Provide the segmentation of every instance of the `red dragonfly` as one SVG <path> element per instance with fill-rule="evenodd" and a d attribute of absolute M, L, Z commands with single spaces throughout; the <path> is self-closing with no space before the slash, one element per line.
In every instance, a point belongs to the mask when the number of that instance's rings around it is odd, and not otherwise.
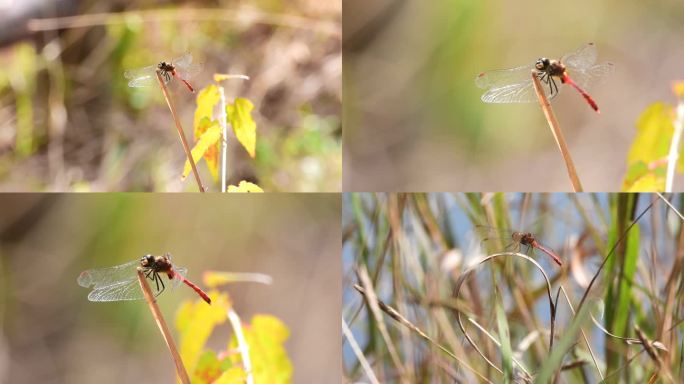
<path fill-rule="evenodd" d="M 509 231 L 502 230 L 491 228 L 492 227 L 477 225 L 476 230 L 481 233 L 482 239 L 484 241 L 488 241 L 498 237 L 491 233 L 508 233 L 513 242 L 506 247 L 508 248 L 513 247 L 515 251 L 519 251 L 521 246 L 525 246 L 529 248 L 537 249 L 552 258 L 554 262 L 560 266 L 562 266 L 561 258 L 551 249 L 543 245 L 536 239 L 535 235 L 529 232 Z"/>
<path fill-rule="evenodd" d="M 182 282 L 194 290 L 206 303 L 211 304 L 211 300 L 203 290 L 184 277 L 188 273 L 186 268 L 175 267 L 170 260 L 171 255 L 167 253 L 162 256 L 145 255 L 140 259 L 112 267 L 86 270 L 79 275 L 77 281 L 80 286 L 94 289 L 88 294 L 88 299 L 95 302 L 108 301 L 137 300 L 144 298 L 137 276 L 137 268 L 141 268 L 145 277 L 153 282 L 150 287 L 155 297 L 165 290 L 163 275 L 166 275 L 171 282 L 172 287 L 176 287 Z"/>
<path fill-rule="evenodd" d="M 203 66 L 199 63 L 192 63 L 193 58 L 191 54 L 187 53 L 182 56 L 170 62 L 163 61 L 158 64 L 132 70 L 128 70 L 124 73 L 124 77 L 130 80 L 128 84 L 129 87 L 140 87 L 151 86 L 157 82 L 156 72 L 158 69 L 165 84 L 169 83 L 174 76 L 176 78 L 185 84 L 189 91 L 194 93 L 194 89 L 187 80 L 191 78 L 201 71 Z"/>
<path fill-rule="evenodd" d="M 615 69 L 612 63 L 595 64 L 597 57 L 597 48 L 592 42 L 574 52 L 566 55 L 559 60 L 544 58 L 540 58 L 533 64 L 510 69 L 498 70 L 480 73 L 475 80 L 477 86 L 487 90 L 480 99 L 487 103 L 520 103 L 533 102 L 537 100 L 531 75 L 532 70 L 537 70 L 537 76 L 542 83 L 545 94 L 549 99 L 553 99 L 560 91 L 556 81 L 569 85 L 576 89 L 596 112 L 600 113 L 598 106 L 591 96 L 585 90 L 605 80 L 609 74 Z"/>

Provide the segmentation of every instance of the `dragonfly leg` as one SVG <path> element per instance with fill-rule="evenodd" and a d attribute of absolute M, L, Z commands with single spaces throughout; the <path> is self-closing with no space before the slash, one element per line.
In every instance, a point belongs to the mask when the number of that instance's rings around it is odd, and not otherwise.
<path fill-rule="evenodd" d="M 550 82 L 554 89 L 555 87 L 555 92 L 552 88 L 551 93 L 552 95 L 558 92 L 558 87 L 555 81 L 554 81 L 551 77 Z"/>
<path fill-rule="evenodd" d="M 165 289 L 165 285 L 162 278 L 159 275 L 159 282 L 160 282 L 162 287 L 157 294 L 158 295 L 162 293 Z"/>

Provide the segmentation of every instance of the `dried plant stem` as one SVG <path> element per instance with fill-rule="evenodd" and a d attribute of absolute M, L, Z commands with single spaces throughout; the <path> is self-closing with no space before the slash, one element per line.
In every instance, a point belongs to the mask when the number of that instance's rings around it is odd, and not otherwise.
<path fill-rule="evenodd" d="M 567 171 L 573 187 L 574 192 L 582 192 L 583 190 L 577 173 L 559 124 L 554 114 L 547 97 L 543 91 L 542 86 L 537 76 L 537 72 L 533 69 L 531 76 L 532 76 L 534 87 L 543 111 L 566 165 Z"/>
<path fill-rule="evenodd" d="M 157 79 L 160 85 L 165 98 L 172 114 L 173 119 L 175 123 L 179 136 L 187 158 L 190 164 L 200 192 L 205 192 L 205 189 L 203 185 L 196 167 L 196 165 L 192 157 L 191 151 L 186 139 L 178 116 L 174 105 L 171 100 L 168 90 L 163 80 L 159 71 L 156 72 Z"/>
<path fill-rule="evenodd" d="M 370 364 L 365 357 L 361 348 L 356 341 L 351 330 L 344 319 L 342 317 L 342 327 L 343 333 L 347 340 L 354 353 L 358 359 L 369 381 L 373 384 L 380 384 L 377 378 L 372 369 Z"/>
<path fill-rule="evenodd" d="M 249 353 L 249 347 L 242 331 L 241 322 L 239 317 L 235 311 L 232 308 L 228 310 L 227 316 L 235 333 L 239 351 L 240 351 L 243 367 L 246 374 L 246 384 L 254 384 L 253 370 Z"/>
<path fill-rule="evenodd" d="M 480 378 L 483 382 L 492 383 L 492 382 L 445 347 L 434 340 L 419 328 L 407 319 L 396 310 L 378 299 L 372 292 L 357 284 L 354 284 L 354 288 L 365 297 L 370 306 L 373 302 L 381 310 L 396 321 L 409 329 L 455 360 Z"/>
<path fill-rule="evenodd" d="M 221 184 L 221 192 L 226 192 L 227 185 L 226 181 L 227 175 L 227 162 L 228 140 L 227 115 L 226 114 L 226 104 L 224 88 L 222 86 L 218 86 L 219 93 L 220 99 L 220 104 L 219 122 L 221 126 L 222 130 L 222 138 L 221 142 L 222 152 L 222 166 L 221 171 L 222 175 Z"/>
<path fill-rule="evenodd" d="M 677 112 L 677 116 L 673 123 L 674 127 L 674 132 L 669 151 L 666 179 L 665 192 L 672 192 L 673 180 L 678 158 L 678 150 L 680 146 L 681 139 L 684 128 L 684 102 L 680 101 L 676 109 Z"/>
<path fill-rule="evenodd" d="M 136 273 L 145 298 L 166 343 L 170 351 L 175 364 L 177 373 L 183 384 L 189 384 L 190 380 L 176 347 L 167 325 L 154 297 L 143 273 L 139 268 Z"/>

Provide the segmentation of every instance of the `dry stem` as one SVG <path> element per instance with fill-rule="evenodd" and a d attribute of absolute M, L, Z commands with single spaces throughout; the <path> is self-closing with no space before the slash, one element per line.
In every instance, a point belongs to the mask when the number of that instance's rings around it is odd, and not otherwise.
<path fill-rule="evenodd" d="M 549 102 L 543 90 L 535 70 L 532 70 L 532 77 L 535 91 L 538 97 L 541 106 L 563 158 L 573 187 L 574 192 L 582 192 L 583 190 L 573 162 L 563 135 Z"/>
<path fill-rule="evenodd" d="M 187 142 L 179 119 L 175 109 L 174 105 L 171 100 L 167 87 L 162 79 L 159 71 L 157 71 L 156 74 L 159 83 L 162 89 L 165 98 L 170 109 L 182 144 L 188 160 L 189 161 L 194 175 L 199 188 L 200 192 L 205 192 L 205 189 L 203 185 L 198 172 L 194 161 L 192 155 L 190 148 Z"/>
<path fill-rule="evenodd" d="M 176 347 L 167 325 L 152 293 L 144 275 L 140 268 L 137 272 L 138 279 L 145 298 L 166 343 L 170 351 L 175 364 L 177 373 L 183 384 L 189 384 L 190 380 Z"/>

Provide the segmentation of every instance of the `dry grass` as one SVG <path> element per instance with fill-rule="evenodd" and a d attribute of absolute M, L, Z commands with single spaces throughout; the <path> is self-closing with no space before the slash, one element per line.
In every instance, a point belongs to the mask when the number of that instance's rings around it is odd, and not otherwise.
<path fill-rule="evenodd" d="M 674 209 L 684 203 L 678 195 L 670 206 L 657 195 L 533 194 L 502 195 L 462 194 L 347 194 L 344 203 L 344 296 L 343 317 L 360 349 L 353 353 L 345 337 L 344 349 L 345 382 L 354 382 L 374 376 L 381 382 L 601 382 L 681 382 L 684 378 L 682 363 L 682 262 L 684 258 L 684 232 L 681 218 Z M 481 241 L 476 226 L 484 224 L 509 228 L 525 227 L 536 234 L 538 240 L 556 251 L 564 262 L 560 268 L 541 252 L 507 248 L 508 239 Z"/>

